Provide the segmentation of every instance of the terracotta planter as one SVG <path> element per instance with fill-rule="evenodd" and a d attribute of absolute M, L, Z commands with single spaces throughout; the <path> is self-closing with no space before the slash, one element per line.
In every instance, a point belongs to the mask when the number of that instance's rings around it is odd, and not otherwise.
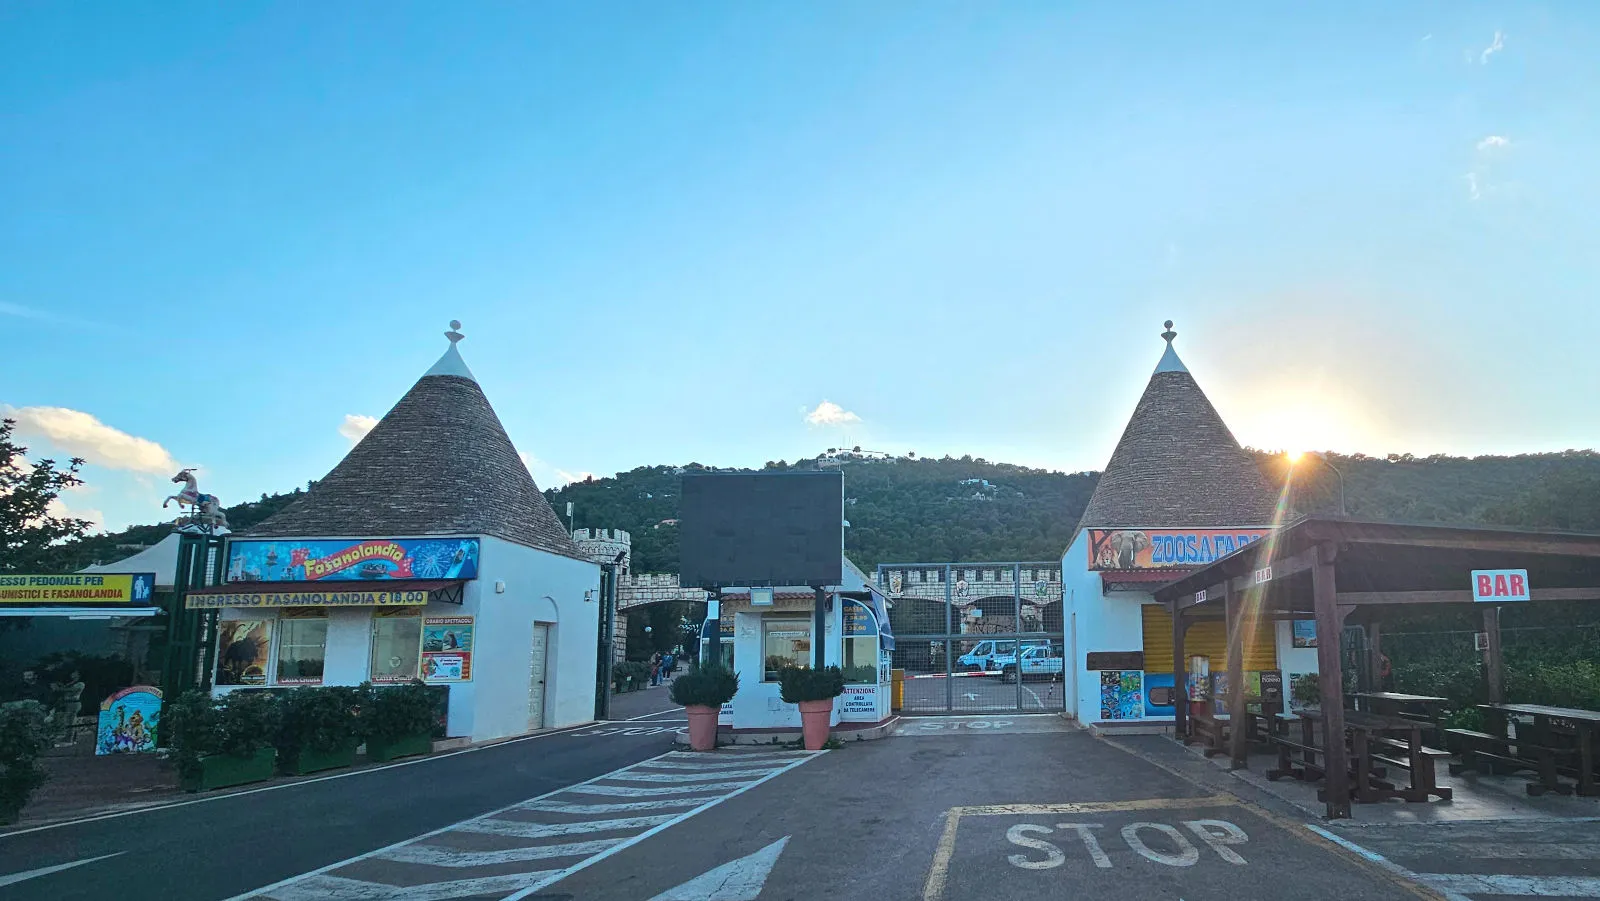
<path fill-rule="evenodd" d="M 829 738 L 831 714 L 835 700 L 831 699 L 816 701 L 802 701 L 798 703 L 802 721 L 804 746 L 806 750 L 820 750 Z"/>
<path fill-rule="evenodd" d="M 691 749 L 698 751 L 707 751 L 714 750 L 716 745 L 717 720 L 720 710 L 716 707 L 697 705 L 689 705 L 684 708 L 687 715 Z"/>

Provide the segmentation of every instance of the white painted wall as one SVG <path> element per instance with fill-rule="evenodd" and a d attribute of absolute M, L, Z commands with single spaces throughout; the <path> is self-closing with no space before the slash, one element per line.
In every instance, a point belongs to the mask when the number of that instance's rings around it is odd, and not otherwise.
<path fill-rule="evenodd" d="M 473 711 L 469 734 L 475 741 L 518 734 L 528 731 L 531 645 L 536 621 L 550 623 L 546 662 L 544 726 L 549 729 L 593 720 L 599 622 L 600 566 L 485 536 L 481 548 L 479 578 L 466 587 L 466 603 L 478 617 L 473 682 L 462 698 Z M 505 581 L 505 593 L 495 593 L 495 582 Z M 451 706 L 454 712 L 457 698 L 453 692 Z"/>
<path fill-rule="evenodd" d="M 801 720 L 797 705 L 782 703 L 779 683 L 762 681 L 764 656 L 761 645 L 761 621 L 765 613 L 745 610 L 735 613 L 735 657 L 741 676 L 739 689 L 732 703 L 733 710 L 732 727 L 738 729 L 800 728 Z M 836 602 L 825 617 L 824 660 L 826 665 L 839 665 L 841 658 L 840 636 L 842 627 L 841 605 Z M 811 617 L 811 604 L 805 603 L 805 609 L 771 612 L 773 616 Z M 836 702 L 830 720 L 830 725 L 839 725 L 842 705 Z"/>

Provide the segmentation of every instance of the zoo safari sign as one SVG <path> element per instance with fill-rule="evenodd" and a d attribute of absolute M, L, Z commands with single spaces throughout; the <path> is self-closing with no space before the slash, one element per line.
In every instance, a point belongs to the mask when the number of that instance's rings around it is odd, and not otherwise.
<path fill-rule="evenodd" d="M 476 579 L 480 544 L 478 538 L 420 539 L 381 539 L 339 540 L 255 539 L 230 541 L 228 555 L 228 582 L 293 582 Z"/>
<path fill-rule="evenodd" d="M 1270 530 L 1260 528 L 1221 530 L 1089 530 L 1089 569 L 1094 570 L 1124 570 L 1203 566 L 1267 536 Z"/>

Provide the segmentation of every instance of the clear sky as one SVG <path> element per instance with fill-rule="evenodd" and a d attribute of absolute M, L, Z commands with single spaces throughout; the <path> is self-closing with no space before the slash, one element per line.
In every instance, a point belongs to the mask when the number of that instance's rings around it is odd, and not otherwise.
<path fill-rule="evenodd" d="M 1161 321 L 1175 319 L 1180 353 L 1243 443 L 1371 453 L 1510 453 L 1600 445 L 1600 356 L 1595 349 L 1600 231 L 1600 6 L 1590 3 L 1095 4 L 1077 3 L 7 3 L 0 15 L 0 400 L 36 453 L 87 456 L 89 485 L 66 504 L 113 527 L 155 520 L 176 466 L 203 466 L 201 488 L 231 503 L 322 477 L 348 448 L 362 418 L 381 416 L 443 351 L 446 322 L 463 320 L 463 351 L 541 486 L 658 463 L 758 464 L 842 445 L 921 455 L 964 454 L 1065 470 L 1101 468 L 1161 352 Z"/>

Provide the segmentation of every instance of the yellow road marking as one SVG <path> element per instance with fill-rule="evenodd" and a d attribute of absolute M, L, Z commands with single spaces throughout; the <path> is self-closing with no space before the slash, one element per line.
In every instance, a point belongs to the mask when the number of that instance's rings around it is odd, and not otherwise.
<path fill-rule="evenodd" d="M 1105 802 L 1076 802 L 1049 804 L 1021 804 L 957 807 L 947 810 L 945 827 L 937 844 L 932 864 L 922 895 L 923 901 L 941 901 L 947 881 L 950 863 L 953 857 L 959 824 L 962 817 L 1060 814 L 1211 807 L 1238 805 L 1241 800 L 1231 795 L 1211 795 L 1201 797 L 1169 799 L 1147 799 Z"/>

